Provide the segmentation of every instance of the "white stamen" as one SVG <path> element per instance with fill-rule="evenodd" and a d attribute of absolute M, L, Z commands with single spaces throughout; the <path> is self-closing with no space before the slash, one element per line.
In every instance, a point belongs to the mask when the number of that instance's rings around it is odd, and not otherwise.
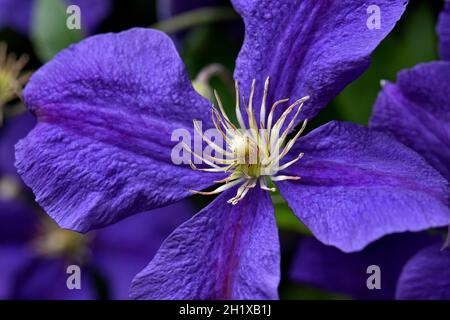
<path fill-rule="evenodd" d="M 286 169 L 297 162 L 304 156 L 302 152 L 294 159 L 281 165 L 279 163 L 282 159 L 291 149 L 306 127 L 307 120 L 304 120 L 300 131 L 286 143 L 286 139 L 289 133 L 294 127 L 304 104 L 308 100 L 309 95 L 297 100 L 288 107 L 284 111 L 274 124 L 275 109 L 282 104 L 288 102 L 289 99 L 277 100 L 272 106 L 266 120 L 266 108 L 270 79 L 266 78 L 259 116 L 259 122 L 257 122 L 253 107 L 254 101 L 256 80 L 252 81 L 251 90 L 248 102 L 242 97 L 243 106 L 247 117 L 247 123 L 242 116 L 239 84 L 235 80 L 236 101 L 235 110 L 239 129 L 231 122 L 226 113 L 219 95 L 214 91 L 218 106 L 218 110 L 212 105 L 212 118 L 214 125 L 224 139 L 226 146 L 222 147 L 213 142 L 202 133 L 199 123 L 194 121 L 195 130 L 199 133 L 205 142 L 219 155 L 226 158 L 221 159 L 207 155 L 201 156 L 192 151 L 187 145 L 182 145 L 186 150 L 209 166 L 209 168 L 199 168 L 191 162 L 191 169 L 209 172 L 231 172 L 229 176 L 216 182 L 225 184 L 212 191 L 206 192 L 190 190 L 194 193 L 206 195 L 218 194 L 235 186 L 241 184 L 235 196 L 227 201 L 234 205 L 245 197 L 247 193 L 259 183 L 260 189 L 271 192 L 275 192 L 276 188 L 268 187 L 268 181 L 300 180 L 299 176 L 275 175 L 279 172 Z M 295 112 L 284 130 L 283 127 L 287 118 L 295 109 Z M 279 136 L 282 129 L 283 133 Z"/>
<path fill-rule="evenodd" d="M 246 126 L 242 116 L 240 104 L 240 100 L 239 91 L 238 81 L 236 79 L 235 83 L 236 97 L 235 96 L 236 102 L 236 106 L 235 110 L 237 119 L 239 124 L 242 129 L 246 129 Z"/>

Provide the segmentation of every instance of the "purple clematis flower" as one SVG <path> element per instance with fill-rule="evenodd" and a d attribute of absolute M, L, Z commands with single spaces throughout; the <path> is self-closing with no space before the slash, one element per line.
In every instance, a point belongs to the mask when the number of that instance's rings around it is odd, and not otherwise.
<path fill-rule="evenodd" d="M 437 30 L 440 40 L 440 51 L 443 61 L 421 64 L 413 68 L 399 73 L 396 84 L 388 83 L 384 86 L 375 104 L 370 124 L 373 128 L 388 132 L 399 140 L 419 153 L 448 180 L 450 180 L 450 103 L 448 99 L 450 91 L 450 3 L 446 3 L 443 12 L 441 13 Z M 400 299 L 450 299 L 450 250 L 447 243 L 441 251 L 442 244 L 438 244 L 425 248 L 414 256 L 406 265 L 400 277 L 396 293 L 396 297 Z"/>
<path fill-rule="evenodd" d="M 423 231 L 422 233 L 406 233 L 390 235 L 369 245 L 362 251 L 354 253 L 345 253 L 335 248 L 324 245 L 312 238 L 302 239 L 294 256 L 290 267 L 289 276 L 295 282 L 307 284 L 335 293 L 347 295 L 355 299 L 394 299 L 398 280 L 404 266 L 412 257 L 427 246 L 436 244 L 439 240 L 440 236 L 432 236 Z M 367 279 L 371 276 L 367 272 L 367 268 L 373 265 L 379 266 L 381 274 L 381 290 L 374 289 L 370 290 L 367 286 Z"/>
<path fill-rule="evenodd" d="M 25 182 L 33 189 L 38 201 L 55 221 L 63 227 L 83 232 L 110 224 L 131 215 L 178 201 L 221 180 L 226 184 L 209 193 L 222 193 L 208 206 L 173 232 L 165 241 L 153 260 L 134 280 L 130 295 L 138 299 L 273 299 L 278 297 L 279 267 L 279 241 L 267 180 L 273 180 L 294 212 L 322 242 L 336 246 L 345 251 L 356 251 L 386 234 L 410 230 L 415 231 L 450 223 L 450 212 L 446 206 L 448 196 L 446 181 L 417 154 L 388 136 L 354 124 L 332 122 L 299 139 L 299 132 L 287 142 L 287 135 L 298 121 L 312 118 L 342 89 L 361 74 L 368 65 L 370 53 L 391 30 L 405 9 L 406 1 L 290 1 L 260 1 L 236 0 L 232 3 L 245 20 L 246 38 L 237 61 L 235 76 L 243 92 L 249 95 L 246 103 L 237 96 L 237 118 L 241 127 L 266 128 L 272 139 L 245 139 L 237 133 L 226 149 L 236 153 L 253 149 L 270 151 L 255 163 L 246 162 L 225 167 L 203 160 L 212 168 L 173 164 L 170 157 L 176 142 L 169 140 L 174 130 L 182 128 L 191 133 L 192 120 L 202 121 L 204 128 L 233 128 L 219 101 L 219 111 L 213 107 L 213 121 L 209 116 L 210 103 L 195 92 L 172 42 L 166 35 L 154 30 L 134 29 L 125 32 L 92 37 L 62 52 L 33 75 L 24 93 L 26 103 L 38 119 L 38 126 L 16 146 L 17 167 Z M 383 14 L 383 28 L 370 30 L 366 26 L 368 5 L 379 5 Z M 283 165 L 277 166 L 273 160 L 272 146 L 282 146 Z M 281 99 L 288 97 L 295 99 L 292 105 Z M 214 148 L 214 144 L 205 139 L 205 143 Z M 272 174 L 261 174 L 265 168 Z"/>
<path fill-rule="evenodd" d="M 1 175 L 14 176 L 18 178 L 17 171 L 14 165 L 15 159 L 15 145 L 18 141 L 26 136 L 36 124 L 36 119 L 30 113 L 25 113 L 15 117 L 10 117 L 0 129 L 0 171 Z"/>
<path fill-rule="evenodd" d="M 33 11 L 37 0 L 0 0 L 0 29 L 4 27 L 9 27 L 25 35 L 29 34 L 32 23 Z M 111 8 L 111 0 L 62 0 L 62 2 L 68 5 L 78 5 L 80 8 L 82 13 L 82 17 L 81 21 L 83 29 L 87 34 L 91 34 L 107 16 Z"/>

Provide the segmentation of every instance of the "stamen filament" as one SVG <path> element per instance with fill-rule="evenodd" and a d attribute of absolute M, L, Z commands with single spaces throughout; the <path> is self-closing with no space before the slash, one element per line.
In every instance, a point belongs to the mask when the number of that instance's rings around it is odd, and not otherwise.
<path fill-rule="evenodd" d="M 220 193 L 227 190 L 240 183 L 244 181 L 244 179 L 242 178 L 230 182 L 224 185 L 223 185 L 216 189 L 210 192 L 206 192 L 194 190 L 190 190 L 190 192 L 197 194 L 206 195 L 212 195 Z"/>
<path fill-rule="evenodd" d="M 260 177 L 259 181 L 260 183 L 260 188 L 263 190 L 271 192 L 275 192 L 276 190 L 276 188 L 270 188 L 267 186 L 266 179 L 265 177 Z"/>
<path fill-rule="evenodd" d="M 194 123 L 194 127 L 197 132 L 208 144 L 210 146 L 218 153 L 223 156 L 232 157 L 233 155 L 232 153 L 228 152 L 221 147 L 216 144 L 217 143 L 212 142 L 209 138 L 204 135 L 199 125 L 198 121 L 194 120 L 193 123 Z"/>
<path fill-rule="evenodd" d="M 272 128 L 272 123 L 274 112 L 276 108 L 277 107 L 282 104 L 289 101 L 289 99 L 281 99 L 283 100 L 278 100 L 278 101 L 274 103 L 272 107 L 268 117 L 267 128 L 268 132 L 270 132 Z"/>
<path fill-rule="evenodd" d="M 235 83 L 235 87 L 236 93 L 235 92 L 236 105 L 235 110 L 237 119 L 239 124 L 241 128 L 245 130 L 246 128 L 245 122 L 244 122 L 241 111 L 240 102 L 239 89 L 238 82 L 236 79 Z"/>
<path fill-rule="evenodd" d="M 220 168 L 222 167 L 218 166 L 211 162 L 207 160 L 203 157 L 194 152 L 188 147 L 186 143 L 183 143 L 182 145 L 184 149 L 198 159 L 204 162 L 208 165 L 214 168 Z"/>
<path fill-rule="evenodd" d="M 218 104 L 220 110 L 222 115 L 227 122 L 231 124 L 231 122 L 228 117 L 226 113 L 220 98 L 216 90 L 214 90 L 214 94 Z"/>
<path fill-rule="evenodd" d="M 191 162 L 190 166 L 194 170 L 209 172 L 231 172 L 227 177 L 215 181 L 215 183 L 224 183 L 223 185 L 210 192 L 191 190 L 191 192 L 204 195 L 215 195 L 240 184 L 234 197 L 228 200 L 233 206 L 245 197 L 248 192 L 258 184 L 261 190 L 273 192 L 277 189 L 273 187 L 268 187 L 268 178 L 275 182 L 289 180 L 300 180 L 299 176 L 281 175 L 276 174 L 281 171 L 286 169 L 296 163 L 303 157 L 303 153 L 286 163 L 279 165 L 280 161 L 286 156 L 305 129 L 308 120 L 304 120 L 301 129 L 286 143 L 287 136 L 294 127 L 303 107 L 309 96 L 297 100 L 286 108 L 273 125 L 275 111 L 278 106 L 290 100 L 284 99 L 274 102 L 266 119 L 266 111 L 270 79 L 268 77 L 264 84 L 264 90 L 261 103 L 259 118 L 257 122 L 253 107 L 254 101 L 256 80 L 252 81 L 248 105 L 244 96 L 240 99 L 239 81 L 235 81 L 236 104 L 235 109 L 239 129 L 233 124 L 225 113 L 225 109 L 219 96 L 215 90 L 214 94 L 219 108 L 212 106 L 212 119 L 215 127 L 224 139 L 226 146 L 221 146 L 214 142 L 203 133 L 199 122 L 194 120 L 194 127 L 203 139 L 215 152 L 213 156 L 207 154 L 199 155 L 191 150 L 189 146 L 183 143 L 183 148 L 210 167 L 208 168 L 199 168 Z M 247 118 L 244 120 L 241 110 L 241 99 Z M 287 118 L 293 111 L 294 113 L 284 129 L 284 126 Z M 220 155 L 227 159 L 219 159 Z"/>
<path fill-rule="evenodd" d="M 295 176 L 291 176 L 279 175 L 281 176 L 277 176 L 271 177 L 272 181 L 277 181 L 294 180 L 300 180 L 301 178 L 302 177 Z"/>
<path fill-rule="evenodd" d="M 268 76 L 265 82 L 264 89 L 260 113 L 260 128 L 263 129 L 265 128 L 266 107 L 266 103 L 267 99 L 269 82 L 270 78 Z"/>
<path fill-rule="evenodd" d="M 296 158 L 289 162 L 277 168 L 278 172 L 279 171 L 283 170 L 289 167 L 295 163 L 299 160 L 304 156 L 304 153 L 300 153 Z"/>

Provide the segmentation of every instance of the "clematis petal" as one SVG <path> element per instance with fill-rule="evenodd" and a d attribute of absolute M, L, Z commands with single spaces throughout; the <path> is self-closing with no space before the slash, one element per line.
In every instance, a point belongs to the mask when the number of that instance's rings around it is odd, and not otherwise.
<path fill-rule="evenodd" d="M 446 2 L 444 5 L 444 8 L 440 15 L 438 24 L 437 29 L 438 34 L 440 43 L 439 44 L 441 59 L 448 61 L 450 60 L 450 3 Z"/>
<path fill-rule="evenodd" d="M 355 299 L 394 299 L 397 280 L 404 265 L 413 255 L 426 246 L 435 242 L 437 238 L 424 233 L 404 233 L 385 237 L 371 244 L 361 252 L 351 253 L 345 253 L 333 247 L 324 245 L 312 237 L 301 240 L 290 269 L 290 278 L 295 281 L 308 284 L 336 293 L 348 295 Z M 367 279 L 371 275 L 367 273 L 368 266 L 377 265 L 382 272 L 381 281 L 381 290 L 369 290 L 367 286 Z"/>
<path fill-rule="evenodd" d="M 232 0 L 233 4 L 244 20 L 246 27 L 246 37 L 237 61 L 235 76 L 240 82 L 245 94 L 249 93 L 252 80 L 263 83 L 266 77 L 271 76 L 271 86 L 276 88 L 276 94 L 269 97 L 269 102 L 286 98 L 297 100 L 307 95 L 311 97 L 302 112 L 302 118 L 312 118 L 347 85 L 361 75 L 369 65 L 371 53 L 393 28 L 403 13 L 408 1 L 402 0 L 330 0 L 326 1 L 306 0 L 299 1 L 285 0 L 276 1 L 266 0 Z M 376 13 L 380 13 L 381 22 L 379 30 L 376 23 Z M 262 90 L 259 90 L 256 101 L 260 101 Z"/>
<path fill-rule="evenodd" d="M 418 253 L 406 264 L 398 281 L 396 295 L 397 299 L 426 300 L 424 299 L 437 300 L 450 299 L 450 250 L 448 249 L 441 251 L 442 243 L 438 243 L 422 250 Z"/>
<path fill-rule="evenodd" d="M 131 297 L 135 299 L 276 299 L 280 273 L 279 241 L 273 209 L 268 193 L 257 188 L 251 190 L 243 200 L 233 207 L 225 202 L 232 197 L 237 190 L 224 192 L 206 208 L 174 231 L 166 240 L 151 262 L 133 281 L 131 289 Z"/>
<path fill-rule="evenodd" d="M 447 206 L 449 194 L 448 182 L 416 153 L 387 135 L 352 123 L 331 122 L 306 135 L 296 146 L 293 154 L 304 153 L 304 157 L 286 171 L 288 176 L 300 176 L 301 180 L 277 182 L 281 193 L 299 219 L 306 224 L 317 238 L 325 244 L 332 245 L 346 252 L 359 251 L 371 242 L 388 234 L 407 231 L 417 231 L 450 224 L 450 210 Z"/>
<path fill-rule="evenodd" d="M 186 74 L 185 69 L 170 39 L 161 32 L 144 29 L 133 29 L 119 34 L 109 34 L 92 37 L 64 51 L 34 74 L 25 90 L 25 98 L 28 106 L 37 116 L 39 124 L 16 147 L 17 168 L 26 184 L 32 188 L 40 205 L 63 227 L 83 232 L 110 224 L 124 217 L 175 202 L 191 194 L 189 189 L 199 190 L 209 186 L 218 176 L 192 170 L 188 165 L 175 166 L 171 159 L 172 147 L 180 141 L 170 141 L 174 129 L 185 129 L 192 134 L 192 119 L 196 118 L 209 124 L 209 103 L 194 91 Z"/>
<path fill-rule="evenodd" d="M 391 133 L 399 140 L 419 153 L 446 178 L 450 181 L 450 102 L 448 98 L 450 94 L 450 62 L 433 62 L 419 65 L 411 69 L 400 72 L 396 84 L 386 84 L 379 95 L 374 107 L 373 114 L 370 120 L 370 127 Z"/>

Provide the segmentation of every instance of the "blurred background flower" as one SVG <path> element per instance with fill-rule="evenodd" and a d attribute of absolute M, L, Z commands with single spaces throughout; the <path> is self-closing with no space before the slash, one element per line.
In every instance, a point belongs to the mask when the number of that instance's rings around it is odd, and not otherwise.
<path fill-rule="evenodd" d="M 184 202 L 133 217 L 113 226 L 84 235 L 61 229 L 43 213 L 36 212 L 36 208 L 27 206 L 17 201 L 1 200 L 0 205 L 0 271 L 0 299 L 127 299 L 129 287 L 132 279 L 150 260 L 162 242 L 173 230 L 176 226 L 189 218 L 193 211 L 191 204 Z M 69 290 L 66 283 L 68 277 L 67 270 L 68 265 L 78 265 L 81 269 L 81 290 Z"/>
<path fill-rule="evenodd" d="M 61 229 L 33 202 L 32 195 L 22 183 L 14 168 L 14 146 L 35 124 L 35 118 L 30 114 L 24 113 L 18 116 L 9 117 L 0 131 L 0 299 L 127 299 L 129 287 L 132 279 L 149 261 L 167 236 L 180 224 L 192 216 L 195 211 L 194 205 L 187 201 L 133 217 L 113 226 L 84 235 Z M 80 265 L 82 278 L 81 290 L 69 290 L 66 284 L 67 276 L 67 267 L 73 264 Z"/>
<path fill-rule="evenodd" d="M 213 199 L 195 196 L 193 203 L 186 202 L 131 218 L 111 227 L 83 236 L 58 229 L 34 203 L 33 196 L 18 178 L 14 166 L 14 144 L 34 126 L 34 118 L 26 113 L 20 99 L 16 97 L 3 102 L 4 123 L 0 130 L 0 299 L 20 298 L 27 299 L 126 298 L 132 277 L 146 265 L 163 240 L 175 227 Z M 7 43 L 9 53 L 15 53 L 16 59 L 24 54 L 30 58 L 27 65 L 19 64 L 24 73 L 37 69 L 61 50 L 89 35 L 126 30 L 132 27 L 156 27 L 168 33 L 176 40 L 178 49 L 193 81 L 203 72 L 202 85 L 207 95 L 211 87 L 218 90 L 226 106 L 233 106 L 233 94 L 227 78 L 233 72 L 235 60 L 243 41 L 243 25 L 227 0 L 77 0 L 0 0 L 0 43 Z M 282 280 L 279 290 L 281 299 L 298 299 L 393 298 L 401 268 L 437 236 L 428 234 L 390 236 L 371 245 L 364 252 L 347 255 L 333 248 L 323 246 L 311 237 L 310 233 L 291 213 L 289 208 L 278 195 L 273 195 L 282 248 Z M 412 0 L 405 15 L 395 29 L 374 53 L 370 69 L 359 79 L 346 88 L 308 127 L 309 131 L 333 119 L 367 124 L 383 79 L 394 81 L 399 71 L 420 63 L 438 59 L 435 25 L 444 1 Z M 381 291 L 367 292 L 365 285 L 367 264 L 372 264 L 374 255 L 383 270 Z M 66 266 L 75 262 L 82 264 L 82 290 L 68 290 L 66 286 Z M 82 30 L 68 30 L 65 25 L 67 16 L 66 9 L 69 3 L 78 4 L 81 9 Z M 211 72 L 211 65 L 219 67 L 220 72 Z M 442 23 L 443 34 L 450 34 Z M 418 265 L 427 261 L 419 258 Z"/>
<path fill-rule="evenodd" d="M 289 274 L 290 279 L 296 283 L 308 285 L 350 298 L 357 299 L 394 299 L 400 274 L 406 263 L 418 252 L 429 245 L 442 242 L 442 237 L 426 233 L 410 233 L 390 235 L 370 245 L 361 252 L 346 254 L 336 248 L 324 245 L 311 237 L 302 239 L 294 255 Z M 369 290 L 367 286 L 367 280 L 371 273 L 366 271 L 369 266 L 378 266 L 382 272 L 380 279 L 381 290 Z"/>
<path fill-rule="evenodd" d="M 28 55 L 22 55 L 17 59 L 14 54 L 8 54 L 6 43 L 2 42 L 0 45 L 0 125 L 2 124 L 3 120 L 4 107 L 11 101 L 21 95 L 21 91 L 28 79 L 29 73 L 22 74 L 22 70 L 28 62 Z"/>

